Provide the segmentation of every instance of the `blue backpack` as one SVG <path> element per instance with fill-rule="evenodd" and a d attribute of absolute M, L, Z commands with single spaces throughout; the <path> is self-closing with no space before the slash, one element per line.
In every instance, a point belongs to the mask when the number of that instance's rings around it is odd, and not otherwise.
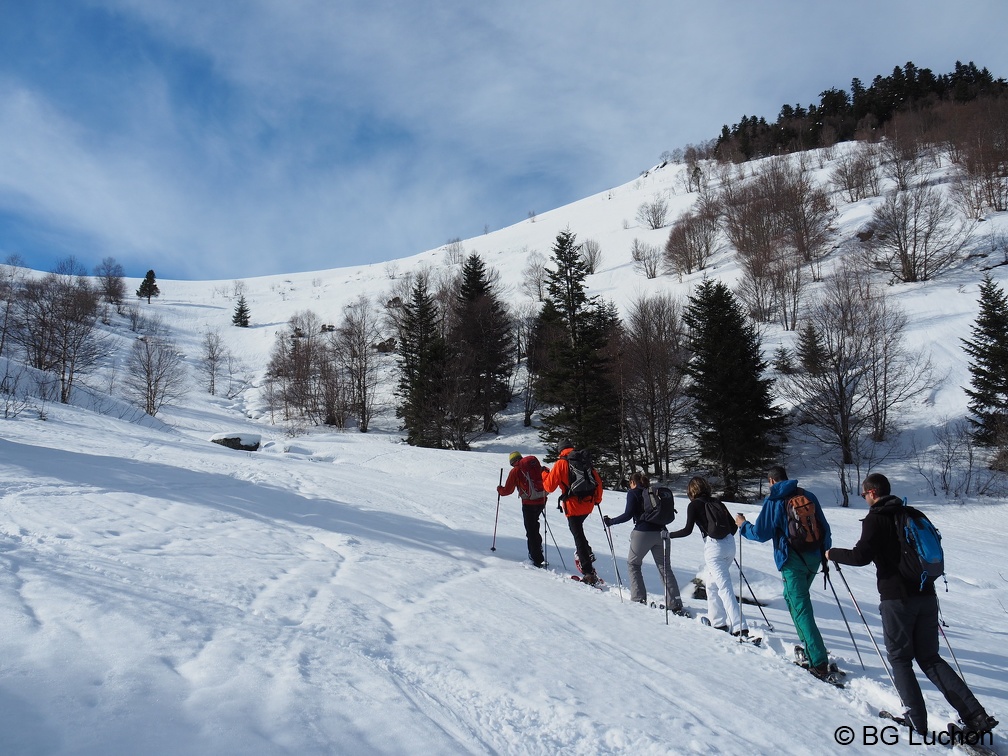
<path fill-rule="evenodd" d="M 923 591 L 926 585 L 932 584 L 940 577 L 944 575 L 944 558 L 940 533 L 923 513 L 913 507 L 907 506 L 904 498 L 904 506 L 896 516 L 896 526 L 901 549 L 899 568 L 900 573 L 906 580 L 916 584 L 919 591 Z"/>

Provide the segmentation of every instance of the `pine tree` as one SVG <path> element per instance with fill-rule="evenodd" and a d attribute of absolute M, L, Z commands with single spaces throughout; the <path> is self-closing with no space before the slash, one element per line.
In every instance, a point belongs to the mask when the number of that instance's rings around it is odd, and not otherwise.
<path fill-rule="evenodd" d="M 510 379 L 515 360 L 514 352 L 515 340 L 512 321 L 505 306 L 494 289 L 494 275 L 488 272 L 480 256 L 474 253 L 468 256 L 463 265 L 459 290 L 453 309 L 453 323 L 450 340 L 453 352 L 451 363 L 455 368 L 453 377 L 464 396 L 463 402 L 467 413 L 475 420 L 474 425 L 484 432 L 497 432 L 496 414 L 507 405 L 511 397 Z"/>
<path fill-rule="evenodd" d="M 136 293 L 137 298 L 146 298 L 149 304 L 152 297 L 158 297 L 160 293 L 158 286 L 155 279 L 155 271 L 149 270 Z"/>
<path fill-rule="evenodd" d="M 244 295 L 240 296 L 235 309 L 232 320 L 232 324 L 238 327 L 247 328 L 250 323 L 250 311 Z"/>
<path fill-rule="evenodd" d="M 444 396 L 444 380 L 448 366 L 446 344 L 440 328 L 440 316 L 435 299 L 429 290 L 426 276 L 420 275 L 415 281 L 409 301 L 402 306 L 402 315 L 398 324 L 398 337 L 400 346 L 398 395 L 400 402 L 395 413 L 403 422 L 403 427 L 407 432 L 407 443 L 416 446 L 442 448 L 447 446 L 445 423 L 447 419 L 443 404 Z"/>
<path fill-rule="evenodd" d="M 619 427 L 618 404 L 611 382 L 605 347 L 619 320 L 613 308 L 588 297 L 585 290 L 586 266 L 572 232 L 565 230 L 558 235 L 553 248 L 553 268 L 547 270 L 547 294 L 535 330 L 536 343 L 531 351 L 536 361 L 534 371 L 537 375 L 535 390 L 541 404 L 554 406 L 552 410 L 543 414 L 540 437 L 547 446 L 557 451 L 561 441 L 570 440 L 577 448 L 589 448 L 595 456 L 596 464 L 604 475 L 612 473 L 619 461 Z"/>
<path fill-rule="evenodd" d="M 780 449 L 776 440 L 781 423 L 780 414 L 772 404 L 772 380 L 764 377 L 767 366 L 762 357 L 759 337 L 752 323 L 748 321 L 737 299 L 723 283 L 705 280 L 690 297 L 684 320 L 690 331 L 689 340 L 692 357 L 685 369 L 690 381 L 687 392 L 693 402 L 691 417 L 700 463 L 714 466 L 722 478 L 725 499 L 737 499 L 744 478 L 758 476 L 772 461 Z"/>
<path fill-rule="evenodd" d="M 979 311 L 977 318 L 971 329 L 972 339 L 962 339 L 964 350 L 970 358 L 971 388 L 964 389 L 970 400 L 968 407 L 973 416 L 970 420 L 976 440 L 985 445 L 1005 445 L 1008 441 L 1008 298 L 1002 288 L 995 283 L 988 274 L 980 286 Z"/>

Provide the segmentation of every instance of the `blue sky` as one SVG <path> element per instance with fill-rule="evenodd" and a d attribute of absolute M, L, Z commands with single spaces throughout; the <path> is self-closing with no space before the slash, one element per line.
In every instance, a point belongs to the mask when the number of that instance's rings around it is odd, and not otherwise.
<path fill-rule="evenodd" d="M 848 88 L 854 76 L 866 82 L 908 61 L 942 74 L 969 60 L 1008 78 L 1008 4 L 998 0 L 959 2 L 879 0 L 824 4 L 796 1 L 610 2 L 512 0 L 508 3 L 296 0 L 0 0 L 0 260 L 15 253 L 39 271 L 72 254 L 89 268 L 113 255 L 133 277 L 153 267 L 160 278 L 225 279 L 381 262 L 436 248 L 454 237 L 469 238 L 631 180 L 668 150 L 716 137 L 722 125 L 753 114 L 775 119 L 782 103 L 809 105 L 828 87 Z"/>

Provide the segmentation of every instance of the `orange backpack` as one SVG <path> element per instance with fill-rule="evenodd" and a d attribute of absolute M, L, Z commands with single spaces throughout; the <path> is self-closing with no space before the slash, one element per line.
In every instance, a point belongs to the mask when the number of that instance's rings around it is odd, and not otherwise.
<path fill-rule="evenodd" d="M 816 513 L 815 503 L 806 496 L 803 489 L 798 488 L 784 503 L 787 526 L 787 540 L 791 548 L 803 552 L 816 550 L 821 548 L 823 541 L 823 528 Z"/>

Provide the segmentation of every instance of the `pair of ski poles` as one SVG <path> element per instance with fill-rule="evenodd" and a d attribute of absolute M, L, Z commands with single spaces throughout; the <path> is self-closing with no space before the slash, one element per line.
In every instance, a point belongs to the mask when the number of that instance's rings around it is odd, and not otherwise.
<path fill-rule="evenodd" d="M 546 516 L 544 507 L 542 515 L 546 530 L 555 546 L 565 570 L 567 569 L 562 553 L 554 537 Z M 499 518 L 500 500 L 502 496 L 498 493 L 491 549 L 492 553 L 496 551 L 496 541 L 497 527 Z M 503 468 L 500 468 L 499 486 L 503 486 Z M 546 549 L 548 546 L 544 543 L 544 558 Z M 544 560 L 547 565 L 549 560 Z"/>

